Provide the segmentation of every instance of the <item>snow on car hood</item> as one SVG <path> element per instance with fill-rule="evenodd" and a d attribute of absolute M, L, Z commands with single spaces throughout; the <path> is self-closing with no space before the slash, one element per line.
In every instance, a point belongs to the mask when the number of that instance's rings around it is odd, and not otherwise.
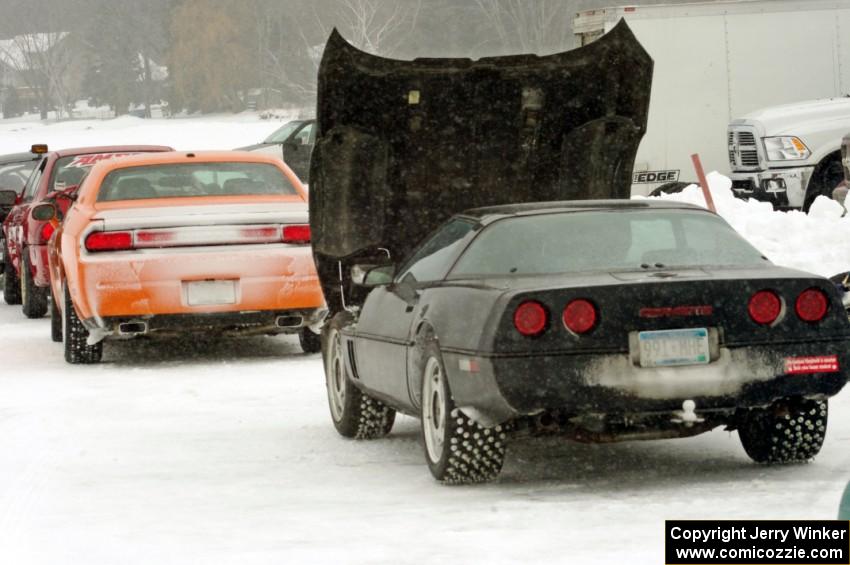
<path fill-rule="evenodd" d="M 741 125 L 754 122 L 760 124 L 762 135 L 775 135 L 784 134 L 799 135 L 814 128 L 818 130 L 822 129 L 822 124 L 834 125 L 846 130 L 846 125 L 839 125 L 839 122 L 850 125 L 850 98 L 833 98 L 806 101 L 769 107 L 752 112 L 732 121 L 731 125 Z"/>
<path fill-rule="evenodd" d="M 646 127 L 653 63 L 624 21 L 598 41 L 572 51 L 543 56 L 523 55 L 479 59 L 440 59 L 392 60 L 363 53 L 346 42 L 335 30 L 329 38 L 319 70 L 317 115 L 318 133 L 311 166 L 310 217 L 315 258 L 329 303 L 339 282 L 338 262 L 367 249 L 386 248 L 396 263 L 426 235 L 453 214 L 469 208 L 508 203 L 595 198 L 629 198 L 634 156 Z"/>

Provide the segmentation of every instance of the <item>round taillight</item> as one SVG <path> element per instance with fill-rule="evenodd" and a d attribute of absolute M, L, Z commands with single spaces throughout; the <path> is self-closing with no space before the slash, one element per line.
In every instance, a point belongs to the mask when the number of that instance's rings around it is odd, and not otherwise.
<path fill-rule="evenodd" d="M 782 310 L 782 303 L 780 298 L 775 292 L 768 290 L 762 290 L 755 293 L 750 299 L 748 306 L 749 315 L 754 322 L 763 325 L 769 325 L 776 321 Z"/>
<path fill-rule="evenodd" d="M 812 323 L 821 321 L 826 315 L 828 308 L 828 298 L 822 290 L 815 288 L 811 288 L 804 291 L 796 298 L 795 309 L 798 316 L 801 320 Z"/>
<path fill-rule="evenodd" d="M 595 327 L 597 320 L 597 312 L 595 306 L 587 300 L 583 299 L 577 299 L 570 302 L 565 308 L 563 312 L 563 322 L 567 329 L 577 334 L 582 334 L 588 332 Z"/>
<path fill-rule="evenodd" d="M 526 336 L 533 336 L 538 335 L 544 331 L 548 320 L 548 314 L 546 308 L 538 302 L 534 301 L 527 301 L 520 304 L 514 313 L 514 325 L 519 333 Z"/>

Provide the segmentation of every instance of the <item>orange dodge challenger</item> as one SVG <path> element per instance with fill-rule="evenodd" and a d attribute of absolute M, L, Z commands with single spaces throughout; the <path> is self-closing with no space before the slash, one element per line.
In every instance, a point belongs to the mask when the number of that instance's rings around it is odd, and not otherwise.
<path fill-rule="evenodd" d="M 96 164 L 81 185 L 77 198 L 49 243 L 52 295 L 51 321 L 53 341 L 64 341 L 65 358 L 68 363 L 95 363 L 101 360 L 103 340 L 193 332 L 236 334 L 298 333 L 305 352 L 319 351 L 318 327 L 326 311 L 311 253 L 305 188 L 280 159 L 248 152 L 169 152 L 119 158 Z M 58 223 L 55 205 L 43 204 L 32 214 Z"/>

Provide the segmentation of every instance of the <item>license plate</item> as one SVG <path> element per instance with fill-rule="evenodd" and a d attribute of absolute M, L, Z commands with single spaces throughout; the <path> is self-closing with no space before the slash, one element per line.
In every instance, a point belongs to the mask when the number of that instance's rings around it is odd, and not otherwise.
<path fill-rule="evenodd" d="M 196 281 L 186 283 L 187 297 L 187 303 L 191 306 L 234 304 L 236 301 L 236 285 L 234 280 L 214 280 L 212 281 Z"/>
<path fill-rule="evenodd" d="M 703 327 L 693 329 L 685 329 L 639 332 L 638 337 L 640 367 L 660 367 L 705 364 L 710 363 L 709 331 Z"/>

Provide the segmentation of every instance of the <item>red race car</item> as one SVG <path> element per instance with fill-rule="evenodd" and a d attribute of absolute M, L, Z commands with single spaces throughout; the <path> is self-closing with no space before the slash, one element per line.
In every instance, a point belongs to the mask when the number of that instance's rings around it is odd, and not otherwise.
<path fill-rule="evenodd" d="M 30 318 L 43 317 L 47 311 L 50 284 L 47 251 L 47 243 L 54 229 L 50 223 L 34 219 L 30 212 L 33 206 L 47 200 L 55 202 L 63 214 L 72 202 L 78 185 L 93 165 L 102 160 L 139 153 L 150 152 L 173 151 L 169 146 L 127 145 L 67 149 L 46 153 L 27 181 L 22 194 L 16 198 L 15 204 L 3 224 L 6 246 L 5 253 L 3 293 L 7 304 L 22 304 L 24 314 Z"/>

